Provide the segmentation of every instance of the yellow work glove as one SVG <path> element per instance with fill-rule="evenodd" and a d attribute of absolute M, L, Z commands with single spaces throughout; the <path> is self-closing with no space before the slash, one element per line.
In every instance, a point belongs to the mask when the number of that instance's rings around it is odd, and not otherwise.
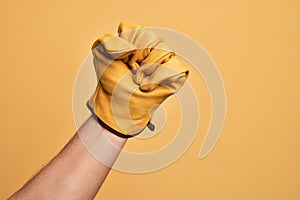
<path fill-rule="evenodd" d="M 118 31 L 119 35 L 106 35 L 96 40 L 92 48 L 92 52 L 94 57 L 94 65 L 98 80 L 97 88 L 87 104 L 90 109 L 97 119 L 100 124 L 113 133 L 121 137 L 127 138 L 137 135 L 147 126 L 153 131 L 154 127 L 150 122 L 152 114 L 156 109 L 165 99 L 179 90 L 184 83 L 188 75 L 188 70 L 184 68 L 178 60 L 174 52 L 169 50 L 164 40 L 153 32 L 145 28 L 138 24 L 127 22 L 122 22 L 119 26 Z"/>

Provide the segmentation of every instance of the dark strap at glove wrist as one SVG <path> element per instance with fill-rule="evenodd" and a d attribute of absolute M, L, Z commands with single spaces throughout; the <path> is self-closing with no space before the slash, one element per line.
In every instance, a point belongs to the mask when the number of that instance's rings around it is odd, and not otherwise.
<path fill-rule="evenodd" d="M 114 134 L 122 138 L 130 138 L 138 135 L 147 127 L 145 127 L 140 131 L 137 133 L 129 135 L 130 134 L 124 134 L 119 132 L 112 128 L 100 119 L 95 113 L 93 109 L 88 103 L 88 101 L 86 104 L 89 110 L 91 111 L 92 115 L 102 127 Z M 154 131 L 155 127 L 151 122 L 147 122 L 149 123 L 146 125 L 151 131 Z"/>

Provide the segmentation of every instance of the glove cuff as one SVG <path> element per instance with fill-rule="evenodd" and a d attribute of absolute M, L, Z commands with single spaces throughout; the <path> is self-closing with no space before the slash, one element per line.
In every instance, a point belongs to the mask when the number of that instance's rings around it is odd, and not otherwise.
<path fill-rule="evenodd" d="M 131 138 L 138 135 L 147 127 L 152 131 L 154 131 L 155 127 L 150 121 L 148 123 L 142 130 L 137 133 L 133 134 L 124 134 L 119 132 L 112 128 L 100 119 L 96 114 L 93 109 L 89 104 L 88 101 L 86 104 L 88 108 L 92 114 L 93 118 L 97 120 L 97 121 L 102 127 L 121 138 Z"/>

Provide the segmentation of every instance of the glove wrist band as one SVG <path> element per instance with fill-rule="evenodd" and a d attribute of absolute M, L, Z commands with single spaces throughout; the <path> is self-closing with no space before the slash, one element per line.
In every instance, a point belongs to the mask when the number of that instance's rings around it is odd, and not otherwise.
<path fill-rule="evenodd" d="M 125 138 L 131 138 L 138 135 L 147 127 L 152 131 L 154 131 L 155 127 L 151 122 L 148 122 L 148 123 L 142 130 L 137 133 L 129 135 L 121 133 L 115 130 L 108 125 L 99 118 L 95 113 L 93 109 L 89 104 L 88 101 L 86 104 L 88 108 L 91 112 L 94 119 L 96 119 L 99 124 L 104 128 L 114 134 L 118 136 L 118 137 Z"/>

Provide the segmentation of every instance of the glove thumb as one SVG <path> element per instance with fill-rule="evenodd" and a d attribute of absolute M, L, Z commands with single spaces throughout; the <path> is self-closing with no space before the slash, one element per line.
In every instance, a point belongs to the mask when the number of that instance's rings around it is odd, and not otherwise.
<path fill-rule="evenodd" d="M 179 61 L 178 62 L 177 56 L 173 56 L 169 61 L 162 64 L 158 64 L 156 63 L 151 66 L 152 68 L 157 68 L 154 72 L 149 75 L 145 75 L 145 72 L 141 80 L 141 83 L 139 88 L 143 91 L 150 91 L 155 89 L 158 85 L 162 85 L 170 90 L 174 93 L 176 93 L 181 87 L 184 83 L 187 78 L 188 74 L 188 70 L 183 67 Z M 145 68 L 145 66 L 144 65 L 141 69 Z M 155 67 L 153 67 L 153 65 L 158 65 Z M 145 64 L 148 65 L 150 64 Z"/>

